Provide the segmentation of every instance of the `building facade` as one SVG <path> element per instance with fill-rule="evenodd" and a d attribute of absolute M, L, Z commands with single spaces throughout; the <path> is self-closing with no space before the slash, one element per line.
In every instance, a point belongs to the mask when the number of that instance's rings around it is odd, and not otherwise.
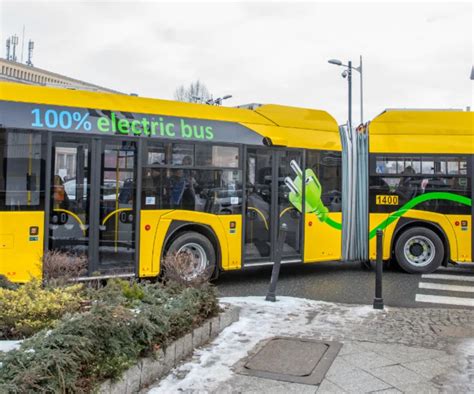
<path fill-rule="evenodd" d="M 42 69 L 24 64 L 0 58 L 0 80 L 34 85 L 58 87 L 81 90 L 84 90 L 120 94 L 124 93 L 117 91 L 69 77 Z"/>

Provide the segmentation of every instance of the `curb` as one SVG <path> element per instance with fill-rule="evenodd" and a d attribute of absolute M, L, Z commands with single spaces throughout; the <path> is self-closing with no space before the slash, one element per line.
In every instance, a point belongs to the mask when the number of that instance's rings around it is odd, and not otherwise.
<path fill-rule="evenodd" d="M 193 353 L 194 349 L 209 342 L 228 326 L 239 320 L 239 316 L 240 308 L 226 304 L 220 304 L 225 310 L 217 316 L 207 320 L 200 326 L 196 328 L 191 332 L 169 344 L 165 349 L 161 349 L 155 353 L 155 356 L 140 359 L 137 364 L 125 371 L 119 379 L 114 381 L 108 380 L 99 385 L 96 393 L 103 394 L 127 394 L 136 393 L 150 385 L 160 378 L 167 374 L 184 359 Z"/>

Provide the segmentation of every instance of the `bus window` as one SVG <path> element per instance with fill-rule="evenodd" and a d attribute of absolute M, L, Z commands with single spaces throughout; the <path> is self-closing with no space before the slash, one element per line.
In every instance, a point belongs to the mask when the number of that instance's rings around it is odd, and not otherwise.
<path fill-rule="evenodd" d="M 236 214 L 241 212 L 242 196 L 241 170 L 205 170 L 169 169 L 152 167 L 143 169 L 143 178 L 142 205 L 144 209 L 179 209 L 221 214 Z"/>
<path fill-rule="evenodd" d="M 190 144 L 172 144 L 171 164 L 175 166 L 193 166 L 194 162 L 193 157 L 194 159 L 194 145 Z"/>
<path fill-rule="evenodd" d="M 199 166 L 225 167 L 232 168 L 239 168 L 239 151 L 238 147 L 231 146 L 211 145 L 206 145 L 202 144 L 200 145 L 196 145 L 196 165 Z"/>
<path fill-rule="evenodd" d="M 435 169 L 434 162 L 433 158 L 423 158 L 422 161 L 422 174 L 433 174 L 435 173 Z"/>
<path fill-rule="evenodd" d="M 465 176 L 467 172 L 467 158 L 463 156 L 451 157 L 414 156 L 398 157 L 388 157 L 378 156 L 375 160 L 375 168 L 371 168 L 370 187 L 370 198 L 375 201 L 375 195 L 393 194 L 399 196 L 397 206 L 402 206 L 419 195 L 434 192 L 447 192 L 470 197 L 470 180 Z M 464 205 L 454 201 L 439 199 L 432 199 L 417 205 L 417 209 L 443 213 L 468 214 L 470 210 Z M 378 211 L 392 211 L 393 207 L 374 204 Z M 391 164 L 397 162 L 396 170 L 394 174 Z"/>
<path fill-rule="evenodd" d="M 155 144 L 153 145 L 149 144 L 152 145 L 148 147 L 147 152 L 145 165 L 162 165 L 166 164 L 165 153 L 165 147 L 161 144 Z"/>
<path fill-rule="evenodd" d="M 228 146 L 208 144 L 178 144 L 174 143 L 158 144 L 150 142 L 147 147 L 146 165 L 143 169 L 142 186 L 142 209 L 180 209 L 219 214 L 234 214 L 241 213 L 242 199 L 242 174 L 239 168 L 239 148 L 235 146 Z"/>
<path fill-rule="evenodd" d="M 0 160 L 2 171 L 0 171 L 0 206 L 6 210 L 39 210 L 43 209 L 44 203 L 44 155 L 45 147 L 42 140 L 42 134 L 38 133 L 22 132 L 14 130 L 0 131 Z"/>
<path fill-rule="evenodd" d="M 322 188 L 322 192 L 321 199 L 330 212 L 334 212 L 341 211 L 341 186 L 342 182 L 341 173 L 341 153 L 332 151 L 307 151 L 306 167 L 312 169 L 318 178 Z"/>

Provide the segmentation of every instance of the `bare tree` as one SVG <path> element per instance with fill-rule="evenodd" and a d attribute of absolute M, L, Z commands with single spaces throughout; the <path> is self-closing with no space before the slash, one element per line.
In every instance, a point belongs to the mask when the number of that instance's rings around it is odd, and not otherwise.
<path fill-rule="evenodd" d="M 195 103 L 204 103 L 213 97 L 212 96 L 205 85 L 198 80 L 193 82 L 187 87 L 183 85 L 179 86 L 175 91 L 174 95 L 174 99 L 178 101 L 188 102 Z"/>

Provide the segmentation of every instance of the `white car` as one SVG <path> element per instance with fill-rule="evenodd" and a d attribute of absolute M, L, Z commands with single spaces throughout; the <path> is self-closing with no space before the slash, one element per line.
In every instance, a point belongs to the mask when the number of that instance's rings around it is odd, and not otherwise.
<path fill-rule="evenodd" d="M 117 193 L 116 187 L 117 185 L 115 180 L 106 179 L 101 187 L 104 200 L 115 200 Z M 64 183 L 65 192 L 70 200 L 76 200 L 76 190 L 77 184 L 75 179 L 70 179 Z M 84 178 L 83 198 L 85 199 L 87 198 L 88 182 L 87 178 Z M 119 181 L 118 194 L 120 194 L 120 191 L 123 186 L 124 181 Z"/>

